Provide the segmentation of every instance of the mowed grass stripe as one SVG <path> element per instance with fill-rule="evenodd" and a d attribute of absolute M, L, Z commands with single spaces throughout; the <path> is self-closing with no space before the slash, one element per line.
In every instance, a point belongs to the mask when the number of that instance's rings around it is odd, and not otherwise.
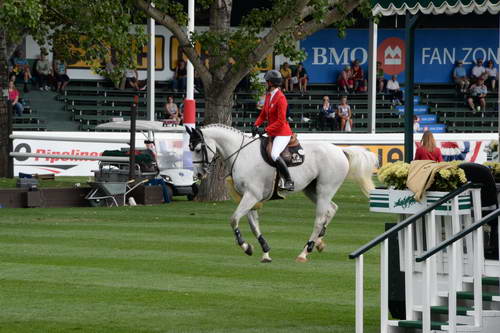
<path fill-rule="evenodd" d="M 354 332 L 354 262 L 347 259 L 347 254 L 383 231 L 383 223 L 395 220 L 395 216 L 369 213 L 367 201 L 353 183 L 347 183 L 334 200 L 341 208 L 328 229 L 326 253 L 313 253 L 310 264 L 301 265 L 292 261 L 304 245 L 312 229 L 315 208 L 303 195 L 294 195 L 286 200 L 267 203 L 261 213 L 261 228 L 272 248 L 273 264 L 265 265 L 258 263 L 261 251 L 244 218 L 240 223 L 245 238 L 257 248 L 253 257 L 246 257 L 235 244 L 228 221 L 236 206 L 230 202 L 211 204 L 177 201 L 169 205 L 146 207 L 51 209 L 0 209 L 0 297 L 3 303 L 0 318 L 0 332 L 213 332 Z M 378 250 L 365 256 L 365 304 L 366 332 L 378 332 Z"/>

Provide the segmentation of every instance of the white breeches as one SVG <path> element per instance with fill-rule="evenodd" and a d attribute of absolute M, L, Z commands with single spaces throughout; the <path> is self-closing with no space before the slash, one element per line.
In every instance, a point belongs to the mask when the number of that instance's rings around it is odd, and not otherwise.
<path fill-rule="evenodd" d="M 291 136 L 276 136 L 273 141 L 273 144 L 271 153 L 271 157 L 273 161 L 276 161 L 279 156 L 280 156 L 281 152 L 285 149 L 288 144 L 290 140 Z"/>

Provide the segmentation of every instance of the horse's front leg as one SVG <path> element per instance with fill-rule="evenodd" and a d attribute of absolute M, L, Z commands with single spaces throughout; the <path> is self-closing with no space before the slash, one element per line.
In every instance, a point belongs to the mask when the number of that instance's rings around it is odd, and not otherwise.
<path fill-rule="evenodd" d="M 250 211 L 258 201 L 253 195 L 248 192 L 246 192 L 243 196 L 236 210 L 231 217 L 230 222 L 232 228 L 236 239 L 237 244 L 240 246 L 247 255 L 253 255 L 253 249 L 252 245 L 245 241 L 239 229 L 239 223 L 240 219 Z"/>
<path fill-rule="evenodd" d="M 270 246 L 267 243 L 262 234 L 260 230 L 258 212 L 255 210 L 250 210 L 247 215 L 250 226 L 253 233 L 259 242 L 261 246 L 263 253 L 261 260 L 262 263 L 270 263 L 272 260 L 269 254 L 270 250 Z"/>

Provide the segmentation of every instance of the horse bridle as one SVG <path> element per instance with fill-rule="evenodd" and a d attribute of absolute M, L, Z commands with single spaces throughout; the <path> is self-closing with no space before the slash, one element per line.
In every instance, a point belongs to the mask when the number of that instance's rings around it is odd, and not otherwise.
<path fill-rule="evenodd" d="M 207 144 L 201 131 L 195 128 L 195 132 L 198 136 L 197 140 L 190 140 L 189 148 L 192 152 L 198 144 L 201 144 L 201 149 L 202 159 L 197 161 L 192 161 L 193 164 L 201 164 L 203 168 L 206 168 L 208 174 L 210 173 L 220 155 L 216 155 L 216 152 Z M 225 162 L 235 155 L 237 156 L 232 163 L 230 171 L 229 176 L 232 175 L 232 170 L 241 150 L 260 138 L 260 136 L 252 140 L 246 144 L 244 144 L 245 135 L 242 133 L 242 140 L 239 148 L 234 152 L 221 161 Z M 210 162 L 208 159 L 208 150 L 214 154 L 214 158 Z"/>

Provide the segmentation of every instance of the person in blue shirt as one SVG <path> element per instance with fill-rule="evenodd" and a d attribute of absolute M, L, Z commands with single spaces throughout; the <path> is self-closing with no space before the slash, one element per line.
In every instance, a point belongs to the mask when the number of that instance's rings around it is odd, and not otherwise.
<path fill-rule="evenodd" d="M 471 110 L 475 112 L 476 110 L 476 105 L 478 111 L 485 111 L 486 107 L 486 103 L 485 98 L 487 94 L 487 88 L 484 82 L 484 78 L 479 77 L 476 83 L 473 84 L 470 88 L 470 96 L 468 97 L 467 102 Z"/>
<path fill-rule="evenodd" d="M 470 83 L 470 81 L 468 77 L 465 69 L 463 66 L 463 60 L 458 60 L 456 66 L 453 71 L 453 79 L 457 86 L 460 90 L 461 93 L 466 93 Z"/>

